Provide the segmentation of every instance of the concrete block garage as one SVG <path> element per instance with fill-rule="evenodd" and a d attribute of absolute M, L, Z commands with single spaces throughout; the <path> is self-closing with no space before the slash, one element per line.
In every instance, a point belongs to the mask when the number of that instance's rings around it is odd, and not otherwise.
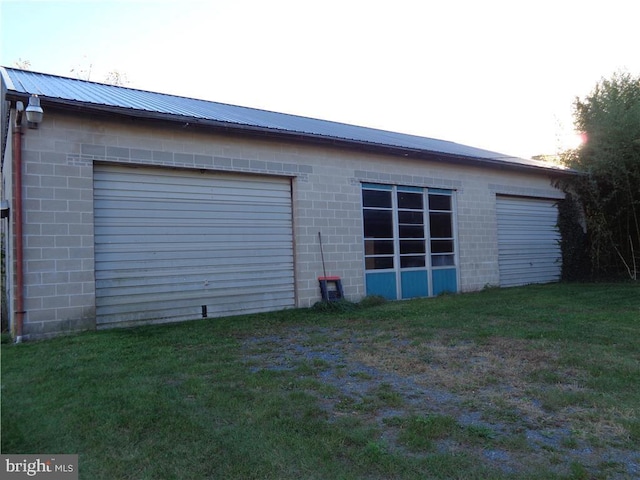
<path fill-rule="evenodd" d="M 318 233 L 322 235 L 326 272 L 341 277 L 346 299 L 356 301 L 368 295 L 381 295 L 392 300 L 478 290 L 488 285 L 503 286 L 558 281 L 561 269 L 555 203 L 564 194 L 552 186 L 552 179 L 567 172 L 537 161 L 522 159 L 446 141 L 96 83 L 2 67 L 2 188 L 7 308 L 13 335 L 29 340 L 78 330 L 174 321 L 309 306 L 321 299 L 317 279 L 323 272 Z M 27 121 L 29 102 L 37 98 L 43 111 L 41 123 Z"/>

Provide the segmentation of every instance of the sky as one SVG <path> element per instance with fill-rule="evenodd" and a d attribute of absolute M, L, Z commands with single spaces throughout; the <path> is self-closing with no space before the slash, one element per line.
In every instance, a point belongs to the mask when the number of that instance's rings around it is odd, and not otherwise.
<path fill-rule="evenodd" d="M 68 1 L 0 0 L 0 65 L 14 67 L 18 61 L 29 61 L 31 70 L 101 82 L 111 70 L 125 75 L 128 87 L 282 112 L 447 140 L 522 158 L 553 154 L 576 144 L 572 118 L 574 100 L 588 95 L 600 80 L 621 71 L 640 76 L 640 4 L 635 0 L 385 0 L 98 0 Z"/>

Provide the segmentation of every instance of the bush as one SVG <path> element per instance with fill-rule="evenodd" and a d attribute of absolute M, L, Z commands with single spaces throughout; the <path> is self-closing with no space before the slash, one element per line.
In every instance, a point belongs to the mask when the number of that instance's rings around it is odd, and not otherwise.
<path fill-rule="evenodd" d="M 363 298 L 359 303 L 356 303 L 343 299 L 332 301 L 323 300 L 315 303 L 312 308 L 316 311 L 321 312 L 347 312 L 356 310 L 362 308 L 369 308 L 381 305 L 387 302 L 387 301 L 384 297 L 376 295 L 372 295 Z"/>
<path fill-rule="evenodd" d="M 565 199 L 558 202 L 558 227 L 561 235 L 561 239 L 560 243 L 562 256 L 562 279 L 566 281 L 573 281 L 586 280 L 590 275 L 591 271 L 589 258 L 587 248 L 587 236 L 579 220 L 583 216 L 579 204 L 575 199 L 571 193 L 567 193 Z"/>
<path fill-rule="evenodd" d="M 357 304 L 344 299 L 332 301 L 323 300 L 315 303 L 312 308 L 316 311 L 321 312 L 345 312 L 352 311 L 357 309 Z"/>
<path fill-rule="evenodd" d="M 640 76 L 635 77 L 627 73 L 619 73 L 598 83 L 592 92 L 583 99 L 577 99 L 574 105 L 574 123 L 577 130 L 581 132 L 586 140 L 579 148 L 562 153 L 562 163 L 582 173 L 561 181 L 564 191 L 574 193 L 583 205 L 588 232 L 587 249 L 591 270 L 596 276 L 625 274 L 637 281 L 640 267 L 640 169 Z"/>

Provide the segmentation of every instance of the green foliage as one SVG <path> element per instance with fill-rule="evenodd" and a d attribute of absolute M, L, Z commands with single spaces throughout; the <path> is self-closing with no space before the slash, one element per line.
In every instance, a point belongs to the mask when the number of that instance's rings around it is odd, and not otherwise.
<path fill-rule="evenodd" d="M 585 99 L 576 99 L 574 106 L 575 127 L 586 136 L 586 142 L 578 149 L 564 152 L 563 163 L 585 174 L 562 182 L 562 187 L 568 192 L 574 192 L 583 204 L 589 237 L 588 248 L 591 266 L 595 274 L 625 274 L 637 280 L 640 265 L 640 78 L 626 73 L 617 73 L 610 79 L 603 79 Z"/>
<path fill-rule="evenodd" d="M 640 444 L 640 420 L 631 420 L 626 422 L 626 425 L 630 440 L 636 444 Z"/>
<path fill-rule="evenodd" d="M 357 309 L 357 304 L 344 299 L 332 301 L 323 300 L 315 303 L 312 308 L 318 312 L 348 312 Z"/>
<path fill-rule="evenodd" d="M 631 282 L 539 285 L 399 302 L 341 313 L 326 313 L 300 309 L 137 328 L 100 331 L 19 344 L 4 344 L 0 347 L 2 384 L 2 452 L 11 453 L 51 451 L 80 454 L 81 478 L 100 479 L 216 478 L 233 479 L 447 479 L 629 478 L 640 436 L 640 397 L 634 387 L 640 383 L 638 351 L 640 286 Z M 614 459 L 628 458 L 624 465 L 597 461 L 599 451 L 606 451 Z M 489 361 L 503 376 L 498 384 L 483 380 L 496 374 Z M 542 445 L 530 435 L 550 440 Z M 458 392 L 440 399 L 441 393 Z"/>
<path fill-rule="evenodd" d="M 454 430 L 459 428 L 458 422 L 450 416 L 440 415 L 432 415 L 428 416 L 412 416 L 408 418 L 398 436 L 398 440 L 413 451 L 428 450 L 432 449 L 434 440 L 445 438 L 451 435 Z"/>
<path fill-rule="evenodd" d="M 382 296 L 378 295 L 371 295 L 364 297 L 359 303 L 359 307 L 366 308 L 379 306 L 387 302 L 387 299 Z"/>
<path fill-rule="evenodd" d="M 336 313 L 345 312 L 350 312 L 359 309 L 363 309 L 370 308 L 382 305 L 388 301 L 383 297 L 374 295 L 372 296 L 368 296 L 364 298 L 358 303 L 354 303 L 344 299 L 329 301 L 323 300 L 315 303 L 312 308 L 316 311 L 321 312 L 332 312 Z"/>
<path fill-rule="evenodd" d="M 587 248 L 587 236 L 579 220 L 583 216 L 578 202 L 571 193 L 567 193 L 565 199 L 558 203 L 558 227 L 561 233 L 562 271 L 562 279 L 566 281 L 576 281 L 586 279 L 590 273 L 589 262 Z"/>

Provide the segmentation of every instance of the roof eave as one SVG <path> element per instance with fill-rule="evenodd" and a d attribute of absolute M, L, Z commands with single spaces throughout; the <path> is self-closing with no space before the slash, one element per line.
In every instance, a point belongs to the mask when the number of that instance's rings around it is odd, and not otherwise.
<path fill-rule="evenodd" d="M 315 134 L 285 130 L 231 122 L 219 121 L 183 115 L 171 114 L 153 111 L 90 103 L 44 96 L 39 96 L 44 106 L 49 105 L 63 110 L 86 113 L 97 113 L 105 115 L 124 116 L 132 118 L 181 124 L 185 127 L 204 128 L 238 134 L 249 134 L 262 137 L 282 138 L 309 143 L 338 146 L 345 148 L 353 148 L 375 153 L 384 153 L 405 158 L 411 158 L 478 167 L 490 167 L 502 170 L 535 172 L 553 176 L 572 176 L 579 173 L 573 170 L 517 163 L 485 158 L 457 155 L 429 150 L 413 149 L 397 146 Z M 24 93 L 8 90 L 5 99 L 12 101 L 28 101 L 28 95 Z"/>

